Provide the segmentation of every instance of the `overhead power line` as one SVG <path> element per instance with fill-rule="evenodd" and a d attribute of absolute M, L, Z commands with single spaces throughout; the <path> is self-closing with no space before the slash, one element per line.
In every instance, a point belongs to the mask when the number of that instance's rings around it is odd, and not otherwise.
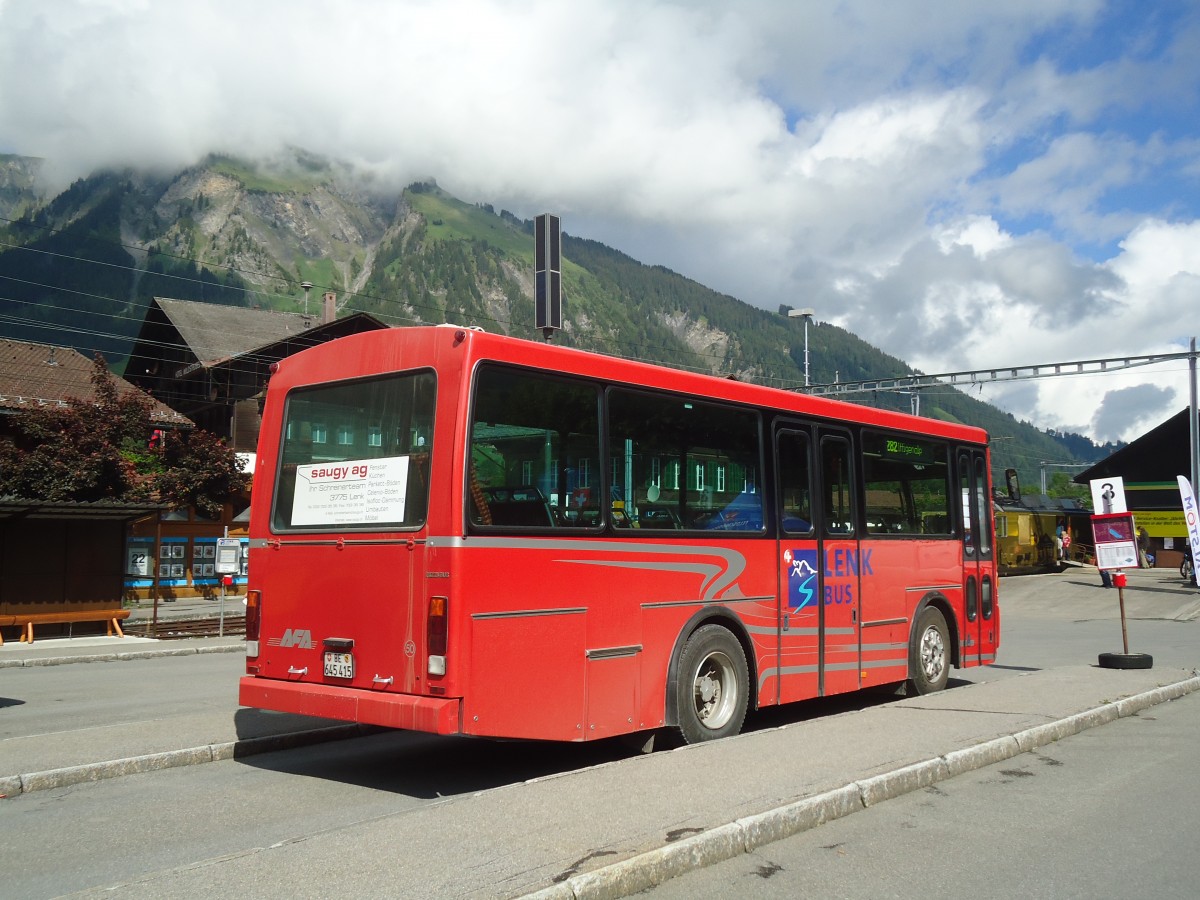
<path fill-rule="evenodd" d="M 1012 367 L 1001 367 L 928 375 L 922 373 L 883 379 L 830 383 L 810 386 L 805 392 L 813 395 L 826 396 L 852 393 L 882 391 L 909 391 L 936 386 L 972 387 L 976 385 L 1062 376 L 1101 374 L 1165 362 L 1190 359 L 1193 354 L 1187 351 L 1172 353 L 1135 356 Z"/>

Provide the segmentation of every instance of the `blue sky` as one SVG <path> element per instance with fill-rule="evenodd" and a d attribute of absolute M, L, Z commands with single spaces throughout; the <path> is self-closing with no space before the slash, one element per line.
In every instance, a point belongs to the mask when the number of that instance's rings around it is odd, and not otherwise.
<path fill-rule="evenodd" d="M 925 372 L 1178 352 L 1200 327 L 1200 3 L 1037 0 L 926 2 L 895 0 L 694 0 L 457 0 L 202 0 L 181 4 L 134 0 L 0 0 L 0 150 L 44 157 L 57 186 L 104 164 L 183 166 L 213 151 L 268 158 L 293 145 L 336 157 L 397 186 L 429 175 L 458 196 L 529 216 L 548 210 L 562 214 L 566 231 L 606 243 L 770 310 L 783 303 L 809 308 Z M 1186 363 L 1125 373 L 985 387 L 980 396 L 1039 426 L 1083 432 L 1101 440 L 1135 437 L 1187 404 Z"/>

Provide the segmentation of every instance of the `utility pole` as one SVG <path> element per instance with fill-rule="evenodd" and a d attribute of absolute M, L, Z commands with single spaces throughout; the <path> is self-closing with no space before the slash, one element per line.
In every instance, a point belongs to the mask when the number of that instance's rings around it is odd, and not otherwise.
<path fill-rule="evenodd" d="M 1047 474 L 1046 470 L 1048 467 L 1084 469 L 1091 467 L 1095 463 L 1083 464 L 1072 464 L 1054 463 L 1042 460 L 1040 463 L 1041 471 L 1041 493 L 1043 496 L 1047 495 Z"/>
<path fill-rule="evenodd" d="M 803 309 L 789 309 L 787 315 L 791 318 L 802 318 L 804 325 L 804 384 L 806 389 L 810 386 L 809 350 L 808 327 L 810 322 L 815 314 L 815 310 L 811 308 L 805 308 Z"/>

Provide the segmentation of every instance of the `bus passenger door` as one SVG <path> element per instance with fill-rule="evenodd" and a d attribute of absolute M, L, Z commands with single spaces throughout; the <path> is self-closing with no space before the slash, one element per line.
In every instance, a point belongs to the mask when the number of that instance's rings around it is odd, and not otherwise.
<path fill-rule="evenodd" d="M 960 449 L 958 453 L 957 470 L 961 498 L 963 570 L 963 618 L 959 637 L 960 665 L 964 667 L 990 663 L 995 659 L 998 629 L 998 613 L 995 602 L 996 592 L 992 519 L 989 498 L 987 460 L 983 450 Z"/>
<path fill-rule="evenodd" d="M 811 429 L 799 423 L 782 423 L 776 430 L 780 576 L 779 658 L 777 687 L 764 681 L 762 693 L 768 698 L 777 693 L 779 703 L 850 691 L 859 688 L 859 618 L 860 560 L 850 433 L 831 429 Z"/>
<path fill-rule="evenodd" d="M 856 495 L 852 436 L 845 430 L 818 429 L 816 528 L 820 578 L 821 638 L 820 686 L 822 696 L 857 690 L 860 686 L 860 600 L 862 565 Z"/>
<path fill-rule="evenodd" d="M 821 577 L 813 507 L 812 441 L 809 427 L 799 423 L 785 423 L 776 429 L 775 446 L 778 523 L 779 596 L 778 663 L 771 677 L 764 677 L 760 685 L 760 705 L 789 702 L 816 697 L 820 695 Z"/>

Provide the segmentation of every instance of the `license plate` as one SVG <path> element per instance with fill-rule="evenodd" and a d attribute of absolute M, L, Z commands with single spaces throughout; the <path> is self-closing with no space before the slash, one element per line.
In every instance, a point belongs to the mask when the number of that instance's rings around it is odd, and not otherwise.
<path fill-rule="evenodd" d="M 325 677 L 352 679 L 354 675 L 354 663 L 353 654 L 346 652 L 324 652 L 324 673 Z"/>

